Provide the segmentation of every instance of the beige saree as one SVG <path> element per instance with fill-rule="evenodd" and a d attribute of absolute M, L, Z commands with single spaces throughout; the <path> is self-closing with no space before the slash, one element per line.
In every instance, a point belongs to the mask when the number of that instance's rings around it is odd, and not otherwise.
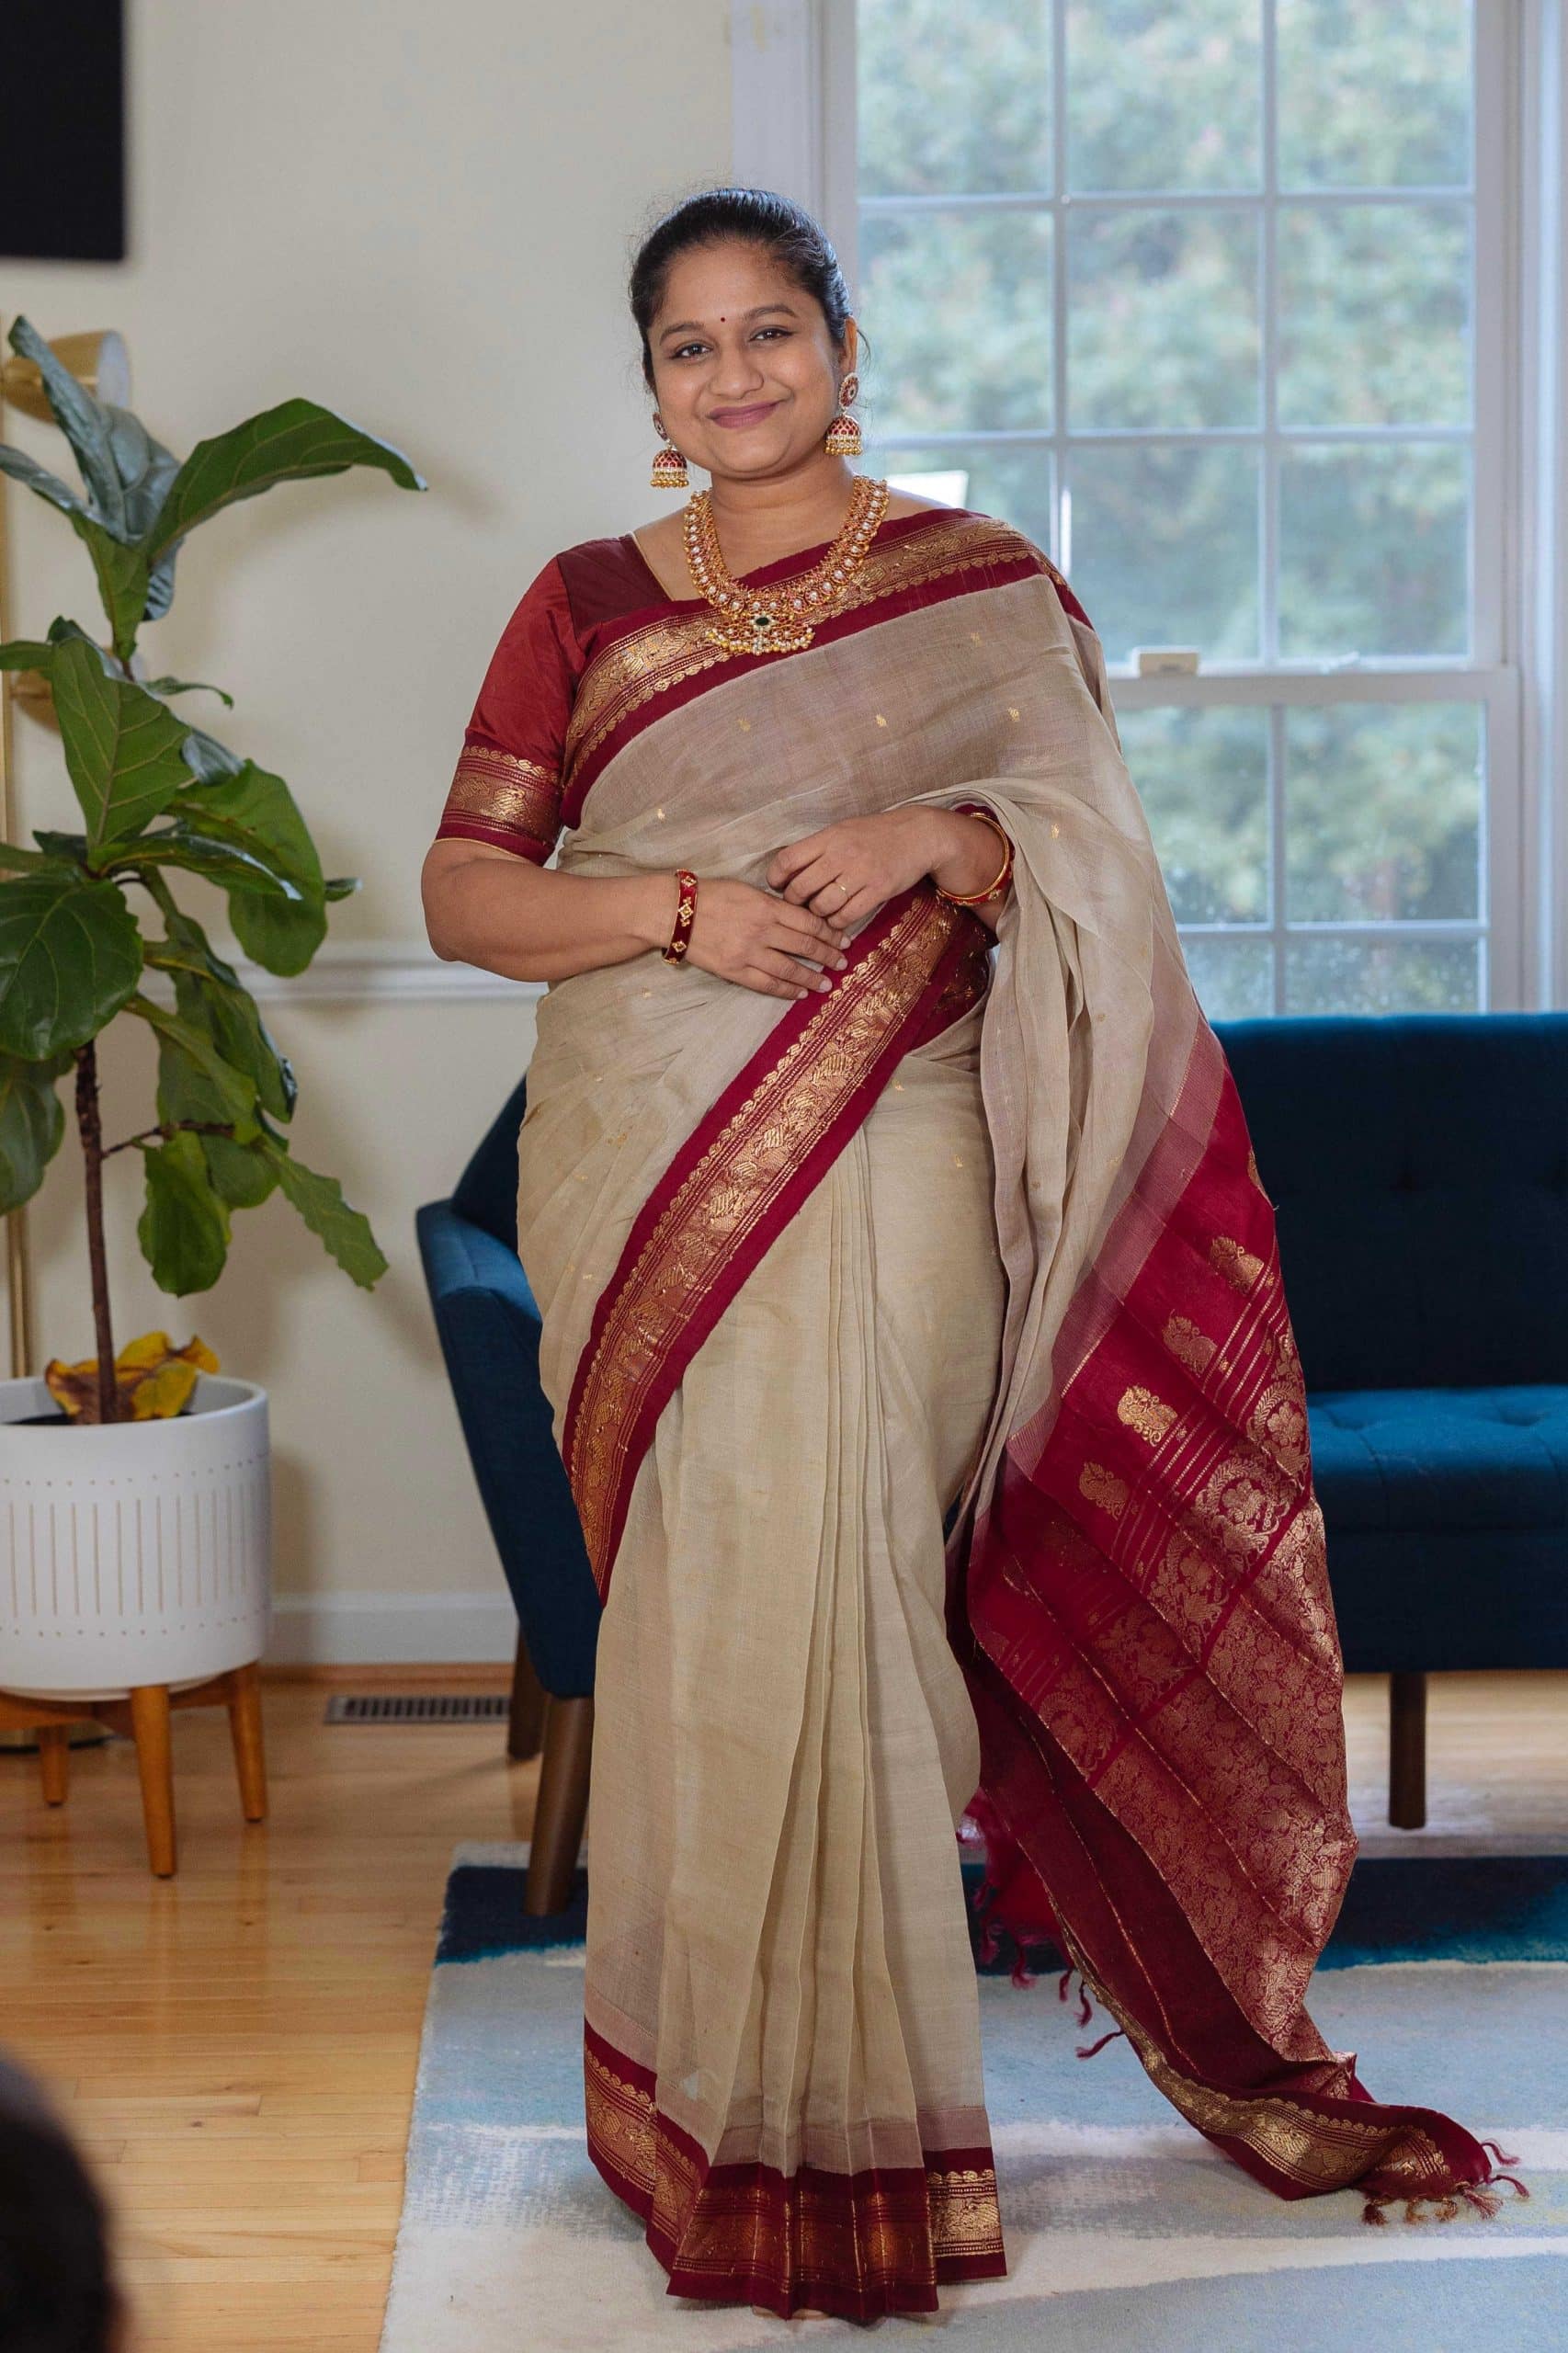
<path fill-rule="evenodd" d="M 790 655 L 728 655 L 645 574 L 615 593 L 634 542 L 586 542 L 528 592 L 477 705 L 444 829 L 505 843 L 584 876 L 687 866 L 761 884 L 774 849 L 837 818 L 916 801 L 986 804 L 1016 846 L 996 950 L 977 918 L 918 885 L 866 922 L 831 990 L 788 1005 L 651 955 L 552 984 L 542 1003 L 520 1143 L 519 1250 L 543 1318 L 541 1373 L 602 1598 L 589 1823 L 585 2054 L 588 2147 L 681 2293 L 869 2317 L 936 2307 L 937 2285 L 1006 2271 L 957 1839 L 966 1807 L 987 1829 L 996 1916 L 1052 1933 L 1179 2111 L 1280 2196 L 1358 2186 L 1373 2219 L 1392 2198 L 1495 2206 L 1490 2157 L 1450 2119 L 1374 2102 L 1302 2003 L 1356 1851 L 1346 1804 L 1339 1654 L 1273 1221 L 1224 1058 L 1193 996 L 1142 808 L 1121 756 L 1097 639 L 1061 577 L 1029 541 L 983 515 L 937 509 L 883 524 L 849 607 Z M 557 741 L 540 734 L 549 664 L 562 704 Z"/>

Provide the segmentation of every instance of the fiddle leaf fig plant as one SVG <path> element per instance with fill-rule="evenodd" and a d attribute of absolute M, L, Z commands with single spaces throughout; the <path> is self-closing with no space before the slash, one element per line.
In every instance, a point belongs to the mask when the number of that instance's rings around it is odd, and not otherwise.
<path fill-rule="evenodd" d="M 131 1418 L 134 1407 L 117 1376 L 104 1238 L 104 1162 L 119 1152 L 141 1153 L 145 1196 L 137 1234 L 155 1283 L 176 1296 L 209 1289 L 224 1269 L 234 1210 L 256 1207 L 277 1188 L 353 1280 L 369 1289 L 388 1267 L 366 1218 L 345 1200 L 337 1179 L 303 1166 L 289 1142 L 298 1084 L 240 976 L 171 892 L 170 876 L 182 870 L 217 884 L 241 949 L 268 972 L 293 975 L 307 967 L 326 933 L 328 904 L 358 888 L 358 877 L 324 877 L 315 846 L 287 782 L 180 716 L 176 698 L 221 688 L 139 674 L 138 631 L 171 606 L 177 554 L 189 532 L 233 504 L 284 483 L 372 465 L 409 490 L 426 485 L 399 450 L 307 399 L 288 400 L 175 459 L 130 411 L 97 400 L 24 317 L 17 319 L 8 341 L 39 368 L 51 413 L 76 457 L 80 493 L 19 449 L 0 444 L 0 469 L 64 514 L 90 555 L 110 636 L 107 648 L 74 619 L 56 618 L 46 639 L 0 642 L 0 668 L 40 673 L 52 695 L 68 776 L 82 814 L 81 830 L 33 829 L 33 847 L 0 842 L 0 1213 L 17 1208 L 39 1189 L 65 1131 L 58 1082 L 74 1071 L 74 1116 L 82 1147 L 99 1421 Z M 157 1040 L 156 1120 L 107 1144 L 101 1132 L 97 1040 L 120 1014 L 144 1021 Z"/>

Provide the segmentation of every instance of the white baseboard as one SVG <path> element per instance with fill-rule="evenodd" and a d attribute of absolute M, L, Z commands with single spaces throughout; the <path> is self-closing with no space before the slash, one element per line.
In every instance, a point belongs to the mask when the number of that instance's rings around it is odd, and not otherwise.
<path fill-rule="evenodd" d="M 391 1593 L 330 1597 L 289 1595 L 274 1597 L 272 1629 L 263 1663 L 290 1665 L 355 1665 L 458 1664 L 510 1664 L 516 1653 L 517 1615 L 506 1591 L 483 1591 L 408 1595 Z"/>

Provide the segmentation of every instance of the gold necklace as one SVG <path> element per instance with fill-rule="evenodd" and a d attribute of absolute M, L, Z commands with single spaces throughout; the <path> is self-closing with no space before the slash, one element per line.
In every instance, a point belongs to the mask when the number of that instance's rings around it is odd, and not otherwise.
<path fill-rule="evenodd" d="M 692 579 L 715 613 L 706 629 L 707 637 L 733 653 L 757 654 L 799 650 L 812 642 L 814 622 L 842 608 L 884 517 L 889 496 L 887 481 L 858 475 L 853 478 L 846 518 L 826 554 L 811 570 L 764 588 L 744 586 L 732 577 L 720 549 L 709 490 L 699 491 L 687 501 L 683 517 L 687 558 Z"/>

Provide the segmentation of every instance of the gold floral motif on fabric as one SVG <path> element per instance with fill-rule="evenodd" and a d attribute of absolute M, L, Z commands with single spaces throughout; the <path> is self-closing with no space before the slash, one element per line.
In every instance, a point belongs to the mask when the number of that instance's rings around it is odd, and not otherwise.
<path fill-rule="evenodd" d="M 1185 1506 L 1183 1515 L 1203 1538 L 1217 1539 L 1222 1550 L 1239 1560 L 1249 1559 L 1265 1550 L 1280 1525 L 1298 1506 L 1299 1483 L 1284 1474 L 1267 1459 L 1250 1449 L 1228 1454 L 1210 1472 L 1198 1495 Z"/>
<path fill-rule="evenodd" d="M 1206 1370 L 1214 1355 L 1217 1344 L 1188 1318 L 1174 1313 L 1167 1319 L 1162 1336 L 1165 1347 L 1192 1371 L 1200 1373 Z"/>
<path fill-rule="evenodd" d="M 854 2232 L 851 2273 L 884 2280 L 932 2279 L 955 2265 L 971 2273 L 985 2264 L 1001 2270 L 1004 2250 L 994 2166 L 944 2166 L 939 2156 L 926 2162 L 923 2187 L 903 2183 L 890 2188 L 850 2175 L 779 2175 L 767 2168 L 719 2168 L 717 2179 L 680 2137 L 664 2127 L 652 2092 L 630 2081 L 588 2044 L 584 2047 L 587 2143 L 608 2171 L 641 2194 L 653 2234 L 678 2254 L 680 2271 L 721 2278 L 756 2272 L 782 2279 L 843 2277 L 846 2230 Z"/>
<path fill-rule="evenodd" d="M 555 772 L 541 764 L 520 758 L 491 746 L 469 744 L 460 753 L 443 812 L 443 819 L 466 817 L 552 847 L 559 829 L 560 781 Z"/>
<path fill-rule="evenodd" d="M 705 605 L 699 611 L 665 615 L 616 640 L 591 661 L 577 686 L 567 738 L 565 767 L 566 781 L 621 721 L 647 701 L 717 664 L 755 658 L 730 654 L 706 637 L 709 613 Z M 954 517 L 952 520 L 927 524 L 917 532 L 873 545 L 838 610 L 848 611 L 957 572 L 1028 558 L 1060 582 L 1048 559 L 1015 529 L 990 517 Z M 777 662 L 788 655 L 755 656 Z"/>
<path fill-rule="evenodd" d="M 1101 1464 L 1090 1461 L 1084 1464 L 1079 1474 L 1079 1490 L 1090 1503 L 1113 1517 L 1119 1517 L 1127 1503 L 1128 1492 L 1125 1483 Z"/>
<path fill-rule="evenodd" d="M 1162 1442 L 1178 1417 L 1176 1409 L 1157 1397 L 1145 1386 L 1132 1385 L 1123 1392 L 1117 1407 L 1119 1418 L 1154 1446 Z"/>
<path fill-rule="evenodd" d="M 856 1093 L 893 1032 L 915 1006 L 965 916 L 931 892 L 922 892 L 877 944 L 847 969 L 679 1184 L 610 1303 L 583 1381 L 567 1440 L 567 1466 L 589 1557 L 602 1593 L 608 1582 L 614 1504 L 626 1467 L 631 1430 L 642 1401 L 699 1299 L 719 1279 L 731 1251 L 768 1213 L 811 1147 Z"/>
<path fill-rule="evenodd" d="M 587 2135 L 614 2168 L 650 2196 L 654 2187 L 654 2113 L 652 2094 L 619 2075 L 589 2046 L 585 2048 L 585 2090 Z"/>
<path fill-rule="evenodd" d="M 1003 2245 L 997 2187 L 994 2167 L 945 2170 L 927 2169 L 926 2188 L 934 2255 L 938 2265 L 948 2261 L 969 2262 L 979 2256 L 1002 2256 Z"/>
<path fill-rule="evenodd" d="M 1233 1236 L 1219 1235 L 1210 1243 L 1210 1256 L 1212 1264 L 1238 1291 L 1244 1292 L 1250 1290 L 1263 1270 L 1264 1262 Z"/>
<path fill-rule="evenodd" d="M 1271 1381 L 1265 1387 L 1248 1418 L 1247 1437 L 1291 1477 L 1299 1480 L 1306 1472 L 1310 1462 L 1309 1426 L 1304 1404 L 1292 1383 Z"/>

